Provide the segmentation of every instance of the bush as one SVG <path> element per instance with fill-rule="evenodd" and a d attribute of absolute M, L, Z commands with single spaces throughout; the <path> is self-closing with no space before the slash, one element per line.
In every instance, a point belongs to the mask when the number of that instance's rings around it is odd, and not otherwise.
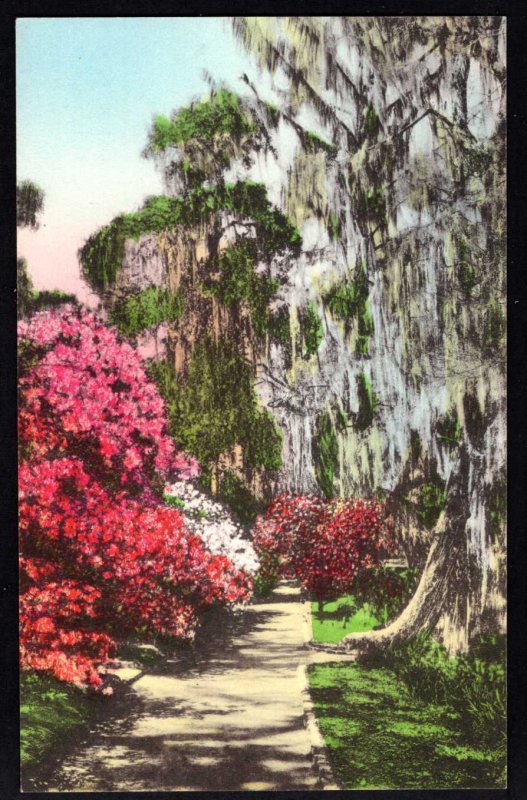
<path fill-rule="evenodd" d="M 20 446 L 20 646 L 22 668 L 45 673 L 78 686 L 102 686 L 102 667 L 115 650 L 116 639 L 126 633 L 191 638 L 202 613 L 214 605 L 227 605 L 248 597 L 251 583 L 246 573 L 236 569 L 226 556 L 209 554 L 199 537 L 186 531 L 181 513 L 162 502 L 161 491 L 167 477 L 178 475 L 182 480 L 196 474 L 198 463 L 177 452 L 168 433 L 164 405 L 153 384 L 148 381 L 137 353 L 87 311 L 65 307 L 64 312 L 43 312 L 19 324 L 20 368 L 19 438 Z"/>
<path fill-rule="evenodd" d="M 237 569 L 243 571 L 250 577 L 258 570 L 258 560 L 252 543 L 247 540 L 244 529 L 240 523 L 235 520 L 227 508 L 221 503 L 200 491 L 188 481 L 179 481 L 165 487 L 165 500 L 170 504 L 181 509 L 186 528 L 200 537 L 209 553 L 226 555 Z"/>
<path fill-rule="evenodd" d="M 280 574 L 296 578 L 302 585 L 320 604 L 346 593 L 350 590 L 357 575 L 363 570 L 377 565 L 379 553 L 388 540 L 390 527 L 384 517 L 383 507 L 376 501 L 356 499 L 327 501 L 315 496 L 296 496 L 285 493 L 274 500 L 264 516 L 257 518 L 253 536 L 257 553 L 262 560 L 264 553 L 274 569 L 275 559 L 280 560 Z"/>

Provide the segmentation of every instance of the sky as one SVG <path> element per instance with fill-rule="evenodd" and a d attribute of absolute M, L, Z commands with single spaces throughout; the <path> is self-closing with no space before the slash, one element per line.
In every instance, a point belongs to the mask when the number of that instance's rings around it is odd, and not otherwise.
<path fill-rule="evenodd" d="M 77 252 L 88 236 L 118 214 L 139 208 L 146 196 L 162 193 L 162 180 L 152 161 L 140 157 L 154 115 L 169 114 L 173 109 L 207 93 L 208 87 L 203 72 L 240 90 L 240 76 L 245 72 L 254 77 L 253 65 L 231 33 L 229 18 L 115 18 L 26 18 L 17 20 L 17 178 L 33 180 L 45 190 L 45 205 L 38 231 L 18 230 L 18 252 L 27 258 L 35 289 L 59 289 L 76 294 L 83 301 L 95 306 L 96 300 L 81 279 Z"/>

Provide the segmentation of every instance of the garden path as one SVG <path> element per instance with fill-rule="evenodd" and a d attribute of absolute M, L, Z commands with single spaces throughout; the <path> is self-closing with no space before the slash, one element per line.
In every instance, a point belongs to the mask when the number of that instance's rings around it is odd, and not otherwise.
<path fill-rule="evenodd" d="M 299 666 L 314 662 L 341 660 L 336 656 L 305 649 L 307 607 L 296 587 L 283 582 L 269 599 L 250 604 L 226 627 L 218 625 L 204 646 L 193 648 L 186 658 L 168 658 L 150 668 L 130 685 L 129 695 L 120 702 L 119 716 L 98 724 L 85 740 L 58 766 L 45 789 L 50 791 L 310 790 L 319 788 L 310 757 L 310 739 L 304 726 Z"/>

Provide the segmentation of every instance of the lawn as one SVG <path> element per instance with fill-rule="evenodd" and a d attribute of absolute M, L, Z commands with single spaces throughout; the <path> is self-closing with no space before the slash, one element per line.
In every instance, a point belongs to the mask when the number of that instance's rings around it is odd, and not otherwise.
<path fill-rule="evenodd" d="M 346 595 L 334 601 L 325 603 L 321 614 L 319 611 L 317 602 L 311 602 L 313 640 L 328 643 L 336 643 L 349 633 L 368 631 L 386 620 L 377 618 L 385 615 L 375 615 L 375 611 L 369 603 L 359 604 L 356 598 L 352 595 Z"/>
<path fill-rule="evenodd" d="M 345 789 L 402 788 L 503 787 L 504 754 L 482 749 L 470 742 L 459 715 L 450 707 L 429 704 L 411 696 L 404 683 L 388 669 L 366 667 L 359 664 L 312 665 L 309 674 L 310 687 L 318 721 L 329 750 L 335 773 Z"/>

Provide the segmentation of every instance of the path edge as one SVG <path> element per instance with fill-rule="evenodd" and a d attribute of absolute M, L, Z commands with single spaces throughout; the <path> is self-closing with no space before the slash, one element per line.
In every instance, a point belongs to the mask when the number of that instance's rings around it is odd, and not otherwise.
<path fill-rule="evenodd" d="M 300 690 L 303 709 L 304 723 L 309 739 L 312 763 L 322 789 L 327 790 L 342 790 L 342 786 L 338 782 L 334 774 L 329 758 L 328 750 L 314 712 L 314 706 L 309 689 L 307 665 L 302 664 L 297 667 L 297 674 L 300 686 Z M 304 647 L 308 648 L 311 641 L 311 606 L 309 600 L 304 600 L 303 625 L 303 639 Z"/>

